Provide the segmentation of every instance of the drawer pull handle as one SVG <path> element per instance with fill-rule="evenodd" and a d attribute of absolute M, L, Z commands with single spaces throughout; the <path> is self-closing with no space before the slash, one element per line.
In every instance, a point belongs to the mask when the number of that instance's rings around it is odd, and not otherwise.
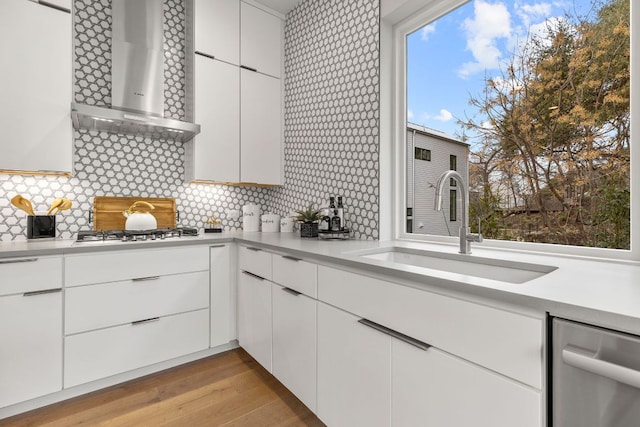
<path fill-rule="evenodd" d="M 262 250 L 261 249 L 253 247 L 246 247 L 247 250 L 258 252 Z"/>
<path fill-rule="evenodd" d="M 28 297 L 42 295 L 60 292 L 63 290 L 60 288 L 53 288 L 55 289 L 50 289 L 34 291 L 27 292 L 23 293 L 23 297 Z"/>
<path fill-rule="evenodd" d="M 25 258 L 27 259 L 8 260 L 0 260 L 0 264 L 7 264 L 20 263 L 33 262 L 38 261 L 38 258 Z"/>
<path fill-rule="evenodd" d="M 147 281 L 157 280 L 160 279 L 160 276 L 151 276 L 147 277 L 136 278 L 130 279 L 134 282 L 138 282 Z"/>
<path fill-rule="evenodd" d="M 296 262 L 302 261 L 302 259 L 287 255 L 283 255 L 282 258 Z"/>
<path fill-rule="evenodd" d="M 215 59 L 215 56 L 213 55 L 207 54 L 203 52 L 199 51 L 197 51 L 193 52 L 197 55 L 198 55 L 211 59 Z"/>
<path fill-rule="evenodd" d="M 131 322 L 131 325 L 135 326 L 140 324 L 152 322 L 161 320 L 160 319 L 160 317 L 152 317 L 154 318 L 150 318 L 136 321 Z"/>
<path fill-rule="evenodd" d="M 401 333 L 371 321 L 367 319 L 361 319 L 357 321 L 366 326 L 376 330 L 399 340 L 422 350 L 427 351 L 432 345 L 423 342 Z"/>
<path fill-rule="evenodd" d="M 215 245 L 209 246 L 210 249 L 215 248 L 222 248 L 226 246 L 227 245 L 221 244 L 219 245 Z"/>
<path fill-rule="evenodd" d="M 262 281 L 266 279 L 262 277 L 253 273 L 246 271 L 243 270 L 242 273 L 243 273 L 250 276 L 260 280 Z"/>
<path fill-rule="evenodd" d="M 257 72 L 257 69 L 255 68 L 243 65 L 240 65 L 240 68 L 250 71 L 255 72 Z"/>
<path fill-rule="evenodd" d="M 51 8 L 60 11 L 68 13 L 72 13 L 70 12 L 72 11 L 64 7 L 54 4 L 51 3 L 44 0 L 38 0 L 37 3 L 43 6 Z"/>
<path fill-rule="evenodd" d="M 297 296 L 301 295 L 303 293 L 294 290 L 290 288 L 286 287 L 283 287 L 282 290 L 292 295 Z"/>

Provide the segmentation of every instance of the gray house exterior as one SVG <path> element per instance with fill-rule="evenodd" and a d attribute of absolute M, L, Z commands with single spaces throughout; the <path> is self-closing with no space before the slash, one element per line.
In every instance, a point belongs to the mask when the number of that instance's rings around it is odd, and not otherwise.
<path fill-rule="evenodd" d="M 407 130 L 407 215 L 407 231 L 418 234 L 426 234 L 452 236 L 457 236 L 462 213 L 460 199 L 460 190 L 457 185 L 446 184 L 443 193 L 443 210 L 439 212 L 434 210 L 435 185 L 440 175 L 444 172 L 451 169 L 457 170 L 465 180 L 465 185 L 468 185 L 468 169 L 469 145 L 444 133 L 412 123 L 407 123 Z"/>

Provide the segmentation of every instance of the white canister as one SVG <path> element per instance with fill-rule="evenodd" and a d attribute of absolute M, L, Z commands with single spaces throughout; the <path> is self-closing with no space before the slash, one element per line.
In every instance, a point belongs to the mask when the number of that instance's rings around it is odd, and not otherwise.
<path fill-rule="evenodd" d="M 270 213 L 261 215 L 261 220 L 262 232 L 280 232 L 280 216 L 276 214 Z"/>
<path fill-rule="evenodd" d="M 243 217 L 243 231 L 248 232 L 254 232 L 259 231 L 260 219 L 260 206 L 253 204 L 249 204 L 242 207 Z"/>
<path fill-rule="evenodd" d="M 292 217 L 284 217 L 280 219 L 280 231 L 283 232 L 292 232 L 294 231 L 295 219 Z"/>

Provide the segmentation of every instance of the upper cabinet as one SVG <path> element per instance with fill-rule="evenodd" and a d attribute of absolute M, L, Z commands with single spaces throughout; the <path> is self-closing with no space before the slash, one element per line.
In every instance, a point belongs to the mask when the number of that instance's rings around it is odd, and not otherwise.
<path fill-rule="evenodd" d="M 67 173 L 72 172 L 72 130 L 70 116 L 70 106 L 72 99 L 72 26 L 70 11 L 63 10 L 64 6 L 69 6 L 69 1 L 57 1 L 54 8 L 26 0 L 5 0 L 0 3 L 0 68 L 3 74 L 0 84 L 0 125 L 3 130 L 3 136 L 0 140 L 0 170 Z"/>
<path fill-rule="evenodd" d="M 203 54 L 234 65 L 239 65 L 240 51 L 239 27 L 240 15 L 240 6 L 238 0 L 195 0 L 194 29 L 194 49 L 196 53 Z"/>
<path fill-rule="evenodd" d="M 241 65 L 267 75 L 279 78 L 281 77 L 282 57 L 282 19 L 241 1 Z"/>
<path fill-rule="evenodd" d="M 194 0 L 194 118 L 201 126 L 201 133 L 185 145 L 186 151 L 186 180 L 191 181 L 268 185 L 281 185 L 283 181 L 283 143 L 282 82 L 281 78 L 282 62 L 283 21 L 280 17 L 247 3 L 236 0 Z"/>

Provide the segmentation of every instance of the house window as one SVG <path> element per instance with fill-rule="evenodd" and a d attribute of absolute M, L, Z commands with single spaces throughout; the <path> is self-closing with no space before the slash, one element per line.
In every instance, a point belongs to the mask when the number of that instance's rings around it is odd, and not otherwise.
<path fill-rule="evenodd" d="M 457 171 L 457 156 L 453 155 L 449 155 L 449 169 L 455 171 Z M 457 185 L 457 181 L 451 177 L 450 182 L 450 186 L 454 187 Z"/>
<path fill-rule="evenodd" d="M 632 200 L 640 200 L 640 186 L 631 187 L 633 164 L 640 164 L 640 150 L 630 151 L 631 134 L 634 130 L 631 104 L 640 105 L 636 91 L 640 84 L 640 78 L 631 76 L 631 62 L 640 63 L 630 49 L 632 21 L 640 25 L 640 7 L 631 11 L 631 0 L 576 0 L 569 2 L 546 2 L 543 7 L 532 7 L 518 0 L 444 0 L 426 4 L 423 10 L 394 27 L 396 71 L 396 105 L 405 106 L 396 110 L 397 134 L 406 142 L 408 127 L 430 130 L 440 141 L 451 140 L 468 145 L 468 154 L 451 151 L 448 165 L 435 157 L 431 164 L 434 174 L 456 169 L 466 179 L 470 190 L 469 221 L 473 229 L 478 223 L 490 223 L 492 227 L 483 227 L 485 245 L 491 246 L 491 240 L 504 240 L 498 246 L 640 260 L 640 227 L 631 228 L 634 219 L 640 220 L 640 210 L 631 210 Z M 408 166 L 398 163 L 397 174 L 398 194 L 406 188 Z M 427 192 L 422 196 L 417 191 L 412 194 L 416 221 L 419 216 L 420 197 L 433 197 Z M 418 180 L 420 170 L 412 170 L 416 181 L 434 183 L 431 179 Z M 397 152 L 405 159 L 401 143 Z M 450 187 L 460 187 L 453 180 Z"/>
<path fill-rule="evenodd" d="M 431 150 L 415 147 L 415 153 L 414 157 L 416 160 L 420 160 L 431 161 Z"/>
<path fill-rule="evenodd" d="M 453 222 L 453 221 L 457 221 L 457 192 L 455 189 L 451 189 L 449 193 L 449 220 Z"/>

